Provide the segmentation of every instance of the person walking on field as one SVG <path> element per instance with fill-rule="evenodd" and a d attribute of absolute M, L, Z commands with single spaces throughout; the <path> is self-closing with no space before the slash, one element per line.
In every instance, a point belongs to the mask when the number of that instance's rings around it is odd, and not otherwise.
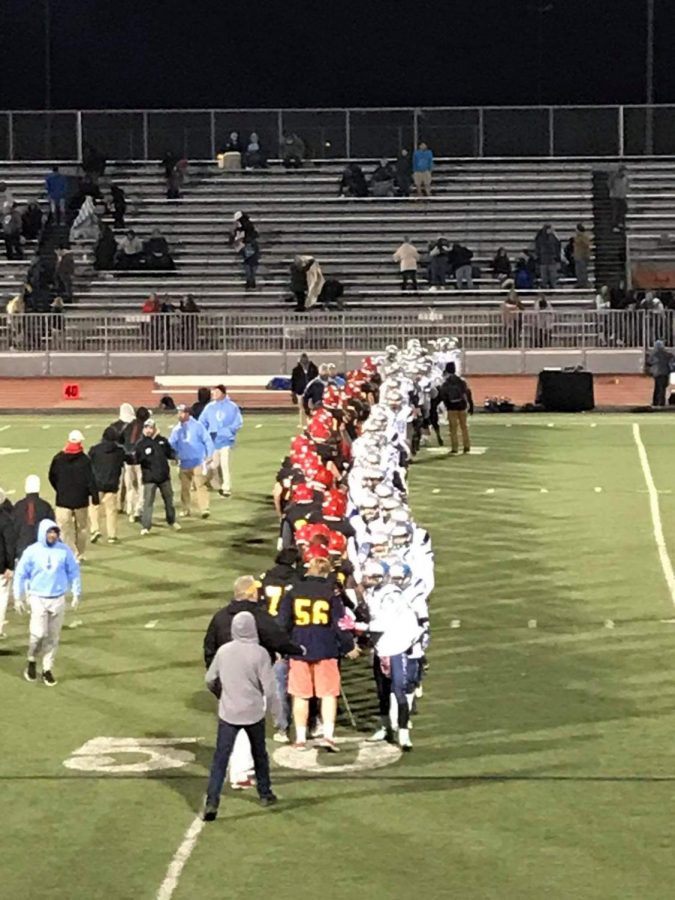
<path fill-rule="evenodd" d="M 446 377 L 439 389 L 439 399 L 445 406 L 447 410 L 451 445 L 451 454 L 456 455 L 459 449 L 458 431 L 461 431 L 464 453 L 470 453 L 470 439 L 467 421 L 467 414 L 473 415 L 474 410 L 473 401 L 471 392 L 466 381 L 456 374 L 456 367 L 454 362 L 448 362 L 444 371 Z"/>
<path fill-rule="evenodd" d="M 406 235 L 401 244 L 394 253 L 392 258 L 394 262 L 399 264 L 401 277 L 401 291 L 405 291 L 408 287 L 415 292 L 418 289 L 417 280 L 417 271 L 419 259 L 419 252 L 416 247 L 412 244 Z"/>
<path fill-rule="evenodd" d="M 92 544 L 101 539 L 100 510 L 104 511 L 108 543 L 117 543 L 118 495 L 123 468 L 126 457 L 125 450 L 118 441 L 118 433 L 113 426 L 108 426 L 103 433 L 101 442 L 91 447 L 89 455 L 99 495 L 99 505 L 90 503 L 89 510 L 90 535 Z"/>
<path fill-rule="evenodd" d="M 304 419 L 303 398 L 304 392 L 308 384 L 313 380 L 319 376 L 318 368 L 314 362 L 310 360 L 307 354 L 303 352 L 300 357 L 298 362 L 291 372 L 291 390 L 293 403 L 297 405 L 299 409 L 299 426 L 304 426 L 305 422 Z"/>
<path fill-rule="evenodd" d="M 212 389 L 211 396 L 211 401 L 202 412 L 198 420 L 205 428 L 212 439 L 215 450 L 213 454 L 213 470 L 215 474 L 215 486 L 223 497 L 231 497 L 230 452 L 234 446 L 237 434 L 243 424 L 243 419 L 239 406 L 227 397 L 225 386 L 221 384 Z"/>
<path fill-rule="evenodd" d="M 182 516 L 187 517 L 191 515 L 191 492 L 193 484 L 198 508 L 203 519 L 207 519 L 210 515 L 207 482 L 208 469 L 212 464 L 214 449 L 213 442 L 208 432 L 200 422 L 192 418 L 190 410 L 184 403 L 177 406 L 178 421 L 169 437 L 169 444 L 174 451 L 179 464 L 180 476 Z"/>
<path fill-rule="evenodd" d="M 649 353 L 649 360 L 650 370 L 654 380 L 654 387 L 652 401 L 652 406 L 657 407 L 662 407 L 666 406 L 666 394 L 670 378 L 671 369 L 675 358 L 672 352 L 669 351 L 662 340 L 656 340 L 651 351 Z"/>
<path fill-rule="evenodd" d="M 83 448 L 84 437 L 78 429 L 70 432 L 65 448 L 54 456 L 50 466 L 48 478 L 56 493 L 55 507 L 56 519 L 63 540 L 75 552 L 78 562 L 83 561 L 87 544 L 88 528 L 88 512 L 90 501 L 97 506 L 99 502 L 99 496 L 90 460 Z"/>
<path fill-rule="evenodd" d="M 55 521 L 46 518 L 40 523 L 37 542 L 29 546 L 22 555 L 15 570 L 13 586 L 15 611 L 22 613 L 27 603 L 30 610 L 30 637 L 24 678 L 31 683 L 37 680 L 37 656 L 42 655 L 42 680 L 45 685 L 51 687 L 57 684 L 53 669 L 65 612 L 65 594 L 72 590 L 72 608 L 76 609 L 80 602 L 81 590 L 80 568 L 71 549 L 62 541 L 59 527 Z"/>
<path fill-rule="evenodd" d="M 160 492 L 164 505 L 167 524 L 175 530 L 182 530 L 176 518 L 170 470 L 170 460 L 175 459 L 175 454 L 167 439 L 160 435 L 153 419 L 148 419 L 144 424 L 142 437 L 135 447 L 135 458 L 140 466 L 142 473 L 144 502 L 143 503 L 141 536 L 148 534 L 152 526 L 154 502 L 157 490 Z"/>
<path fill-rule="evenodd" d="M 126 463 L 124 469 L 124 489 L 125 509 L 130 522 L 133 523 L 140 520 L 143 506 L 143 498 L 142 475 L 140 467 L 136 464 Z M 134 415 L 131 404 L 123 404 L 120 408 L 120 422 L 124 422 L 129 416 L 130 409 L 132 417 L 122 429 L 122 440 L 126 454 L 133 454 L 136 443 L 141 439 L 145 421 L 150 417 L 150 412 L 145 406 L 139 406 Z"/>
<path fill-rule="evenodd" d="M 45 519 L 55 520 L 55 514 L 51 505 L 39 496 L 41 488 L 41 481 L 38 475 L 31 474 L 25 480 L 25 497 L 18 501 L 14 506 L 12 514 L 16 544 L 15 551 L 16 559 L 20 558 L 25 549 L 37 540 L 38 528 L 41 522 Z"/>
<path fill-rule="evenodd" d="M 4 637 L 4 628 L 7 608 L 9 600 L 11 580 L 15 564 L 16 554 L 16 531 L 14 525 L 12 504 L 6 497 L 4 490 L 0 489 L 0 638 Z"/>
<path fill-rule="evenodd" d="M 271 786 L 269 760 L 265 744 L 265 715 L 268 710 L 277 718 L 280 712 L 275 680 L 269 655 L 259 642 L 255 618 L 250 612 L 243 611 L 234 616 L 232 623 L 232 640 L 219 648 L 205 676 L 207 687 L 219 697 L 218 715 L 219 719 L 217 743 L 213 759 L 203 815 L 204 821 L 212 821 L 216 819 L 225 776 L 236 738 L 243 728 L 250 741 L 256 780 L 256 785 L 261 805 L 270 806 L 278 801 Z"/>

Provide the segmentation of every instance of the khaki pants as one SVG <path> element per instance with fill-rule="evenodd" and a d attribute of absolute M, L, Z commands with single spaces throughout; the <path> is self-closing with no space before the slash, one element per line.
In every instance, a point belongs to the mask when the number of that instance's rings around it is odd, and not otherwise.
<path fill-rule="evenodd" d="M 126 492 L 126 513 L 129 517 L 133 515 L 140 517 L 143 509 L 143 491 L 141 467 L 137 465 L 124 464 L 124 484 Z"/>
<path fill-rule="evenodd" d="M 424 171 L 422 172 L 414 172 L 413 177 L 416 188 L 418 194 L 424 194 L 428 196 L 431 194 L 431 180 L 432 176 L 431 171 Z"/>
<path fill-rule="evenodd" d="M 56 522 L 61 531 L 61 538 L 74 552 L 79 559 L 83 556 L 87 547 L 88 527 L 88 506 L 72 510 L 67 508 L 55 507 Z"/>
<path fill-rule="evenodd" d="M 190 514 L 191 510 L 191 489 L 194 484 L 197 505 L 200 513 L 209 512 L 209 497 L 207 487 L 207 476 L 204 474 L 202 465 L 191 469 L 180 469 L 181 506 L 184 514 Z"/>
<path fill-rule="evenodd" d="M 221 490 L 225 493 L 230 493 L 231 489 L 231 482 L 229 462 L 231 448 L 226 447 L 214 451 L 213 458 L 213 485 L 217 490 Z"/>
<path fill-rule="evenodd" d="M 100 511 L 103 510 L 105 516 L 107 536 L 109 538 L 117 538 L 117 532 L 118 508 L 117 503 L 118 493 L 100 493 L 99 498 L 100 502 L 99 507 L 90 502 L 89 511 L 89 522 L 91 534 L 100 533 Z"/>
<path fill-rule="evenodd" d="M 451 451 L 458 452 L 458 428 L 461 432 L 463 445 L 463 449 L 467 452 L 470 448 L 470 440 L 467 421 L 467 410 L 447 410 L 451 447 Z"/>

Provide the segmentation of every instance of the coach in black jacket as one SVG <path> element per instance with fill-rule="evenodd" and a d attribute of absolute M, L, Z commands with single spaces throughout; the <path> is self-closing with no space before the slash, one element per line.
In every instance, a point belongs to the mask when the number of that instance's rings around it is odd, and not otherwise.
<path fill-rule="evenodd" d="M 51 505 L 39 496 L 41 485 L 40 477 L 36 475 L 28 475 L 25 481 L 25 497 L 15 503 L 12 514 L 15 540 L 15 556 L 18 561 L 26 548 L 37 541 L 38 526 L 42 520 L 47 519 L 55 520 L 55 514 Z"/>
<path fill-rule="evenodd" d="M 99 510 L 101 507 L 105 514 L 108 542 L 117 543 L 117 530 L 118 508 L 117 499 L 123 467 L 127 454 L 119 442 L 121 438 L 114 426 L 108 426 L 103 432 L 102 441 L 91 448 L 89 454 L 99 495 L 100 506 L 91 505 L 89 513 L 92 544 L 101 538 Z"/>
<path fill-rule="evenodd" d="M 203 644 L 205 667 L 209 667 L 219 647 L 231 640 L 231 628 L 232 620 L 237 613 L 245 611 L 252 613 L 255 618 L 260 645 L 268 651 L 273 661 L 276 653 L 283 654 L 304 655 L 304 648 L 289 639 L 288 635 L 267 611 L 265 604 L 258 602 L 258 582 L 251 576 L 242 576 L 234 582 L 234 600 L 217 612 L 213 617 L 208 627 Z"/>
<path fill-rule="evenodd" d="M 69 435 L 68 442 L 63 450 L 55 455 L 49 469 L 49 481 L 56 493 L 55 511 L 56 521 L 60 528 L 63 541 L 72 548 L 78 561 L 83 558 L 87 542 L 89 501 L 98 506 L 99 497 L 90 460 L 83 448 L 84 438 L 80 431 L 74 430 Z"/>
<path fill-rule="evenodd" d="M 148 534 L 152 525 L 152 519 L 155 496 L 158 489 L 163 499 L 167 524 L 177 530 L 181 530 L 181 526 L 177 523 L 172 488 L 169 462 L 176 456 L 167 439 L 160 435 L 153 419 L 147 419 L 144 424 L 141 439 L 136 443 L 133 454 L 134 462 L 141 466 L 143 487 L 143 508 L 141 520 L 142 524 L 141 534 Z"/>

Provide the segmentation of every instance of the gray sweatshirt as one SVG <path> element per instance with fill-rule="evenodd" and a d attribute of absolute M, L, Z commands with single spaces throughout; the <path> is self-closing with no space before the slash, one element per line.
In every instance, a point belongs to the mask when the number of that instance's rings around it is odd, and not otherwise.
<path fill-rule="evenodd" d="M 220 678 L 221 690 L 218 715 L 220 719 L 234 725 L 254 724 L 265 717 L 266 710 L 270 710 L 277 719 L 281 717 L 280 702 L 277 695 L 274 675 L 268 652 L 259 645 L 255 618 L 251 613 L 243 611 L 233 617 L 231 629 L 232 640 L 219 648 L 205 676 L 206 684 L 211 688 Z"/>

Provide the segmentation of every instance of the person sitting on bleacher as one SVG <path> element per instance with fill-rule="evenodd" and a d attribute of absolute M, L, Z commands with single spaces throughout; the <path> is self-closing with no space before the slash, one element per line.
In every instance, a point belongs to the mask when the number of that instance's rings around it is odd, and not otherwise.
<path fill-rule="evenodd" d="M 301 168 L 304 160 L 306 150 L 305 145 L 301 138 L 295 132 L 285 133 L 280 146 L 280 154 L 283 164 L 286 169 L 293 168 Z"/>
<path fill-rule="evenodd" d="M 116 267 L 123 270 L 129 270 L 142 268 L 143 263 L 143 243 L 137 236 L 133 229 L 129 229 L 119 245 Z"/>
<path fill-rule="evenodd" d="M 504 247 L 499 247 L 492 261 L 491 267 L 492 269 L 493 277 L 501 282 L 505 279 L 511 277 L 512 273 L 512 269 L 510 260 L 506 250 Z"/>
<path fill-rule="evenodd" d="M 115 259 L 119 249 L 112 230 L 109 225 L 103 224 L 101 235 L 95 246 L 94 251 L 94 268 L 98 271 L 106 271 L 115 268 Z"/>
<path fill-rule="evenodd" d="M 364 174 L 361 168 L 357 163 L 352 162 L 347 164 L 343 171 L 340 183 L 338 196 L 357 197 L 364 197 L 368 195 L 368 189 Z"/>
<path fill-rule="evenodd" d="M 43 217 L 39 204 L 36 200 L 31 200 L 22 215 L 22 235 L 27 240 L 35 240 L 39 235 L 42 227 Z"/>
<path fill-rule="evenodd" d="M 267 160 L 263 151 L 258 134 L 254 132 L 250 134 L 244 157 L 244 165 L 246 169 L 267 168 Z"/>
<path fill-rule="evenodd" d="M 97 241 L 100 235 L 100 226 L 99 219 L 96 213 L 94 202 L 91 195 L 86 195 L 73 224 L 70 231 L 70 242 L 85 241 Z"/>
<path fill-rule="evenodd" d="M 469 249 L 459 243 L 454 243 L 450 255 L 450 263 L 451 269 L 455 277 L 457 289 L 460 290 L 466 285 L 467 290 L 474 290 L 472 264 L 473 252 Z"/>
<path fill-rule="evenodd" d="M 450 249 L 450 242 L 441 235 L 434 241 L 429 243 L 428 249 L 429 261 L 428 272 L 430 285 L 429 290 L 435 291 L 446 287 L 446 281 L 448 269 Z"/>
<path fill-rule="evenodd" d="M 153 231 L 149 240 L 145 242 L 144 246 L 145 262 L 146 268 L 156 270 L 173 270 L 175 265 L 169 250 L 168 242 L 161 234 L 160 229 L 156 228 Z"/>
<path fill-rule="evenodd" d="M 382 159 L 371 176 L 370 183 L 372 196 L 377 197 L 394 197 L 394 192 L 395 172 L 391 164 L 386 159 Z"/>

